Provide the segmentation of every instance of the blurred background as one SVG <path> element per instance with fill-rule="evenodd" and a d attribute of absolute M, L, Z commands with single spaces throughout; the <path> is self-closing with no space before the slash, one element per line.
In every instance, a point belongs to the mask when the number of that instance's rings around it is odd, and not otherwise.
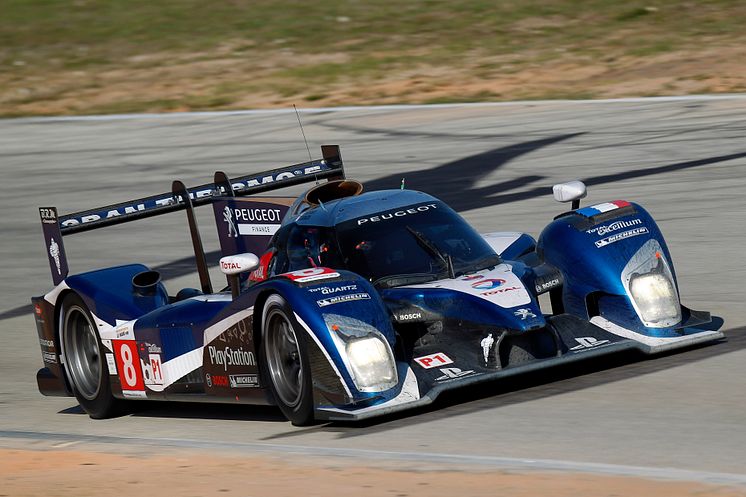
<path fill-rule="evenodd" d="M 746 92 L 746 46 L 742 43 L 746 4 L 743 0 L 665 0 L 621 2 L 614 0 L 410 0 L 406 2 L 395 0 L 236 0 L 217 2 L 191 0 L 0 0 L 0 116 L 120 113 L 286 107 L 292 103 L 305 107 L 371 104 L 432 103 L 531 99 L 588 98 Z"/>

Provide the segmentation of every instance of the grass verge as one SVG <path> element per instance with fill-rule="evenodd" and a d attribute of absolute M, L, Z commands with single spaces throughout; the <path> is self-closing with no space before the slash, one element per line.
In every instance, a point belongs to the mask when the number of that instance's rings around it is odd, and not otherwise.
<path fill-rule="evenodd" d="M 292 103 L 310 106 L 414 102 L 441 102 L 549 97 L 556 95 L 599 97 L 657 94 L 746 91 L 745 49 L 741 46 L 742 21 L 746 16 L 746 4 L 741 0 L 622 2 L 607 0 L 491 0 L 446 1 L 442 0 L 378 1 L 350 0 L 235 0 L 228 2 L 203 2 L 195 0 L 128 0 L 0 0 L 0 115 L 62 114 L 213 109 L 286 106 Z"/>

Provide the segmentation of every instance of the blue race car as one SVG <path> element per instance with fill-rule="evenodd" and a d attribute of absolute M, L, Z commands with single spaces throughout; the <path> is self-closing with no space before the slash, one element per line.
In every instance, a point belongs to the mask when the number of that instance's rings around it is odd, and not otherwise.
<path fill-rule="evenodd" d="M 169 193 L 62 216 L 52 207 L 39 208 L 54 287 L 47 295 L 32 298 L 44 365 L 37 375 L 39 390 L 46 395 L 73 395 L 93 419 L 125 413 L 130 401 L 142 399 L 276 405 L 297 426 L 320 420 L 356 420 L 428 404 L 442 391 L 627 349 L 653 353 L 723 338 L 707 314 L 680 305 L 676 276 L 666 244 L 655 222 L 641 206 L 621 200 L 579 208 L 586 187 L 577 181 L 554 186 L 556 200 L 573 202 L 572 209 L 556 217 L 536 240 L 525 233 L 478 233 L 446 204 L 425 193 L 403 189 L 365 192 L 361 183 L 346 179 L 338 146 L 322 146 L 322 159 L 234 179 L 218 171 L 212 183 L 189 189 L 176 180 Z M 168 294 L 157 272 L 137 263 L 70 275 L 63 245 L 63 236 L 178 210 L 186 211 L 201 287 Z M 220 267 L 229 284 L 223 291 L 213 291 L 193 208 L 212 204 L 222 252 Z M 261 197 L 254 194 L 311 181 L 317 184 L 299 198 Z"/>

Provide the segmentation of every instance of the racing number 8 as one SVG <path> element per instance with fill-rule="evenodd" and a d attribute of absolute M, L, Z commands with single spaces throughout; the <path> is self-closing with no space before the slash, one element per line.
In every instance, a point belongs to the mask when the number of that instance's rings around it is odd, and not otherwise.
<path fill-rule="evenodd" d="M 120 351 L 124 365 L 123 369 L 125 378 L 125 382 L 130 386 L 134 386 L 137 380 L 135 371 L 132 360 L 132 350 L 128 344 L 122 344 Z"/>
<path fill-rule="evenodd" d="M 139 363 L 139 356 L 136 356 L 136 342 L 133 340 L 114 340 L 112 341 L 123 390 L 144 390 L 144 383 Z"/>

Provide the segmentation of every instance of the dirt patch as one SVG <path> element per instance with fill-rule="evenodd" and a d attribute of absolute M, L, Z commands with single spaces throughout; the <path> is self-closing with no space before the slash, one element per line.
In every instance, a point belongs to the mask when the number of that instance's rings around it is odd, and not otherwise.
<path fill-rule="evenodd" d="M 612 477 L 582 474 L 523 473 L 500 471 L 467 471 L 419 470 L 411 464 L 405 464 L 403 469 L 381 468 L 379 463 L 371 467 L 345 462 L 304 461 L 296 457 L 289 460 L 277 458 L 214 455 L 209 453 L 184 452 L 147 457 L 148 447 L 144 447 L 142 457 L 66 450 L 40 451 L 0 449 L 0 495 L 17 497 L 53 495 L 63 497 L 146 495 L 213 496 L 325 496 L 351 493 L 359 497 L 390 495 L 399 497 L 421 495 L 431 497 L 461 495 L 473 497 L 517 497 L 550 495 L 554 497 L 606 496 L 625 497 L 652 495 L 659 497 L 713 496 L 726 497 L 745 496 L 746 491 L 740 488 L 689 482 L 655 481 L 625 477 Z"/>
<path fill-rule="evenodd" d="M 358 61 L 347 52 L 300 56 L 288 50 L 266 52 L 259 56 L 233 51 L 226 47 L 214 53 L 192 54 L 161 53 L 127 59 L 119 66 L 94 67 L 82 70 L 62 70 L 39 73 L 26 69 L 0 74 L 0 115 L 82 114 L 288 107 L 293 103 L 303 107 L 407 103 L 429 103 L 554 98 L 596 98 L 734 92 L 746 92 L 746 47 L 736 44 L 691 51 L 679 51 L 641 57 L 610 52 L 602 58 L 563 53 L 561 48 L 550 54 L 545 52 L 490 56 L 474 53 L 460 59 L 434 65 L 431 59 L 419 62 L 418 48 L 398 54 L 399 60 L 384 71 L 350 70 Z M 385 64 L 386 57 L 374 57 L 365 64 Z"/>

